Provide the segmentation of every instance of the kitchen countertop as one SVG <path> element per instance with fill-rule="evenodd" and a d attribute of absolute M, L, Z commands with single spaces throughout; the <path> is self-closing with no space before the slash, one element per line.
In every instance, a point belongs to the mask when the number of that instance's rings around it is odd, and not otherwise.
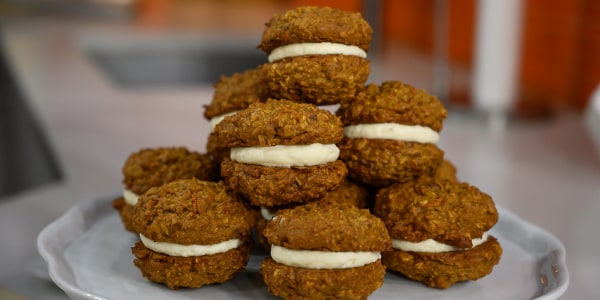
<path fill-rule="evenodd" d="M 78 202 L 118 193 L 121 189 L 121 166 L 130 153 L 144 147 L 169 146 L 184 146 L 203 153 L 209 128 L 208 123 L 202 116 L 204 105 L 210 103 L 212 87 L 122 89 L 115 85 L 84 55 L 81 44 L 82 38 L 116 32 L 140 30 L 120 25 L 98 23 L 88 26 L 61 20 L 18 21 L 4 22 L 2 35 L 6 55 L 31 110 L 40 123 L 64 175 L 62 180 L 0 198 L 0 281 L 0 287 L 31 299 L 66 299 L 66 295 L 45 278 L 42 261 L 37 252 L 36 237 L 45 226 Z M 563 299 L 592 299 L 597 297 L 596 279 L 600 276 L 600 258 L 597 254 L 600 244 L 595 232 L 600 225 L 600 159 L 579 114 L 565 114 L 549 120 L 533 121 L 510 120 L 505 128 L 491 127 L 481 115 L 451 109 L 441 135 L 440 147 L 457 167 L 459 178 L 476 186 L 492 196 L 497 203 L 553 234 L 565 244 L 571 281 Z M 408 74 L 399 74 L 395 79 L 405 79 Z"/>

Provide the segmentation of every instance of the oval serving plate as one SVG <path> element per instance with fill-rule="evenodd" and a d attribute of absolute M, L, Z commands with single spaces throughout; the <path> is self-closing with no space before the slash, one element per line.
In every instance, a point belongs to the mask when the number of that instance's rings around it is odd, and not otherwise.
<path fill-rule="evenodd" d="M 194 289 L 171 290 L 160 284 L 152 283 L 142 277 L 138 269 L 134 267 L 130 249 L 138 238 L 133 234 L 125 231 L 118 215 L 110 204 L 117 195 L 78 203 L 41 231 L 37 239 L 38 251 L 47 263 L 51 279 L 73 299 L 97 300 L 122 299 L 212 299 L 237 299 L 276 298 L 269 295 L 258 272 L 262 260 L 267 253 L 255 249 L 246 269 L 227 283 Z M 498 205 L 499 221 L 490 232 L 498 239 L 503 249 L 502 259 L 491 274 L 479 280 L 458 283 L 445 290 L 433 289 L 394 273 L 387 273 L 383 286 L 372 294 L 368 299 L 524 299 L 556 299 L 565 292 L 569 283 L 569 275 L 565 262 L 565 247 L 557 238 L 540 228 L 529 223 Z"/>

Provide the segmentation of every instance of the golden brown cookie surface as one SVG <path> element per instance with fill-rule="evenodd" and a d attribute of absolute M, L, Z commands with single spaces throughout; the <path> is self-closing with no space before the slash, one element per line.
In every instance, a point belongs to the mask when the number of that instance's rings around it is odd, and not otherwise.
<path fill-rule="evenodd" d="M 396 184 L 380 190 L 377 194 L 374 209 L 374 213 L 385 221 L 390 234 L 393 238 L 416 242 L 430 239 L 459 248 L 472 248 L 472 239 L 482 237 L 483 233 L 489 230 L 498 220 L 498 214 L 492 198 L 475 187 L 468 184 L 445 180 L 438 180 L 431 178 L 420 178 L 422 179 L 401 184 Z"/>
<path fill-rule="evenodd" d="M 357 94 L 355 99 L 342 102 L 337 113 L 341 118 L 345 125 L 367 124 L 374 123 L 394 123 L 406 125 L 419 125 L 429 127 L 434 130 L 439 132 L 442 128 L 442 124 L 447 115 L 447 111 L 442 103 L 434 96 L 413 86 L 397 81 L 386 81 L 380 85 L 374 84 L 370 84 Z"/>
<path fill-rule="evenodd" d="M 373 215 L 366 209 L 360 209 L 351 205 L 324 205 L 318 202 L 314 202 L 288 209 L 279 210 L 276 215 L 266 227 L 264 233 L 269 243 L 291 249 L 306 250 L 337 251 L 371 251 L 380 252 L 391 248 L 391 242 L 383 221 Z"/>
<path fill-rule="evenodd" d="M 342 101 L 352 101 L 358 92 L 362 90 L 370 74 L 370 63 L 368 59 L 356 56 L 335 54 L 331 55 L 313 55 L 290 57 L 264 65 L 265 81 L 270 91 L 271 98 L 286 99 L 298 102 L 312 103 L 318 105 L 338 104 Z"/>
<path fill-rule="evenodd" d="M 204 116 L 208 119 L 228 113 L 247 108 L 251 103 L 267 101 L 268 95 L 268 91 L 264 81 L 262 69 L 263 65 L 240 73 L 235 73 L 230 76 L 221 76 L 220 80 L 214 85 L 214 92 L 211 104 L 205 107 Z"/>
<path fill-rule="evenodd" d="M 152 240 L 160 242 L 168 242 L 187 245 L 191 244 L 210 245 L 222 242 L 231 239 L 239 239 L 246 240 L 255 221 L 251 219 L 247 207 L 235 197 L 227 193 L 225 186 L 222 182 L 208 182 L 195 179 L 188 180 L 177 180 L 157 188 L 153 188 L 139 198 L 138 204 L 134 207 L 133 218 L 133 225 L 136 231 Z"/>
<path fill-rule="evenodd" d="M 266 207 L 281 206 L 304 203 L 317 200 L 339 187 L 343 182 L 348 172 L 345 164 L 338 160 L 334 162 L 321 165 L 306 167 L 279 168 L 275 167 L 266 167 L 235 162 L 227 158 L 222 164 L 221 170 L 224 180 L 232 190 L 244 196 L 252 205 Z"/>
<path fill-rule="evenodd" d="M 483 277 L 491 273 L 494 266 L 498 264 L 503 251 L 497 240 L 493 237 L 489 236 L 488 241 L 476 247 L 466 250 L 449 252 L 433 253 L 396 251 L 390 251 L 382 253 L 382 260 L 387 269 L 393 271 L 401 273 L 411 279 L 420 281 L 431 287 L 446 289 L 457 282 L 469 280 L 475 280 Z"/>
<path fill-rule="evenodd" d="M 152 187 L 157 187 L 161 185 L 177 179 L 185 179 L 196 178 L 210 181 L 218 179 L 217 167 L 208 155 L 195 152 L 189 150 L 184 147 L 160 147 L 158 148 L 145 148 L 133 153 L 129 155 L 122 169 L 123 177 L 123 181 L 125 188 L 139 195 L 143 194 Z"/>
<path fill-rule="evenodd" d="M 378 288 L 382 286 L 385 273 L 385 267 L 379 261 L 360 267 L 344 269 L 306 269 L 287 266 L 276 262 L 270 258 L 266 258 L 262 263 L 260 272 L 271 294 L 287 299 L 365 299 Z"/>
<path fill-rule="evenodd" d="M 327 7 L 323 7 L 306 6 L 292 9 L 276 15 L 271 18 L 266 24 L 266 28 L 262 37 L 261 44 L 257 47 L 269 54 L 275 48 L 285 45 L 297 43 L 320 42 L 326 42 L 339 43 L 349 45 L 354 45 L 368 51 L 371 40 L 372 30 L 371 26 L 364 20 L 360 13 L 355 13 Z"/>
<path fill-rule="evenodd" d="M 430 143 L 422 143 L 398 141 L 394 140 L 354 138 L 345 138 L 339 145 L 340 149 L 340 159 L 347 165 L 349 172 L 349 177 L 356 181 L 362 182 L 369 185 L 377 187 L 383 187 L 394 183 L 410 181 L 421 176 L 431 176 L 442 162 L 445 153 L 435 145 Z"/>
<path fill-rule="evenodd" d="M 137 242 L 132 248 L 132 252 L 135 256 L 134 265 L 139 269 L 144 277 L 151 281 L 165 284 L 172 289 L 176 289 L 184 287 L 189 288 L 198 288 L 206 285 L 225 282 L 243 270 L 249 261 L 250 253 L 250 248 L 246 245 L 221 253 L 211 255 L 186 257 L 172 256 L 167 255 L 153 251 L 145 247 L 142 242 Z"/>
<path fill-rule="evenodd" d="M 270 146 L 281 145 L 304 145 L 316 143 L 327 144 L 335 144 L 343 138 L 343 129 L 339 118 L 327 111 L 310 104 L 297 103 L 285 100 L 269 100 L 264 103 L 255 103 L 248 108 L 223 119 L 214 129 L 215 135 L 221 145 L 228 147 Z"/>

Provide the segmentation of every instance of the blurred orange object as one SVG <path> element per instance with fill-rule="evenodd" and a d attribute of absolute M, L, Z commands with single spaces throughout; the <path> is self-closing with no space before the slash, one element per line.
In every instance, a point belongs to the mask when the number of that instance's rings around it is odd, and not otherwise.
<path fill-rule="evenodd" d="M 581 83 L 576 81 L 576 76 L 581 70 L 582 66 L 579 61 L 583 48 L 582 26 L 584 22 L 584 2 L 590 1 L 582 0 L 565 1 L 559 0 L 527 0 L 524 18 L 522 58 L 520 73 L 520 98 L 517 107 L 518 113 L 526 116 L 540 116 L 552 114 L 554 110 L 570 107 L 581 108 L 582 99 L 576 99 L 575 90 L 582 88 Z"/>
<path fill-rule="evenodd" d="M 136 7 L 137 21 L 139 25 L 146 27 L 165 27 L 168 23 L 168 13 L 171 0 L 138 0 Z"/>
<path fill-rule="evenodd" d="M 539 117 L 551 115 L 561 110 L 583 111 L 595 87 L 600 81 L 600 0 L 524 0 L 525 9 L 523 22 L 521 60 L 519 71 L 519 88 L 518 97 L 514 113 L 522 117 Z M 401 43 L 425 54 L 431 54 L 433 47 L 433 21 L 435 0 L 385 0 L 383 15 L 383 43 Z M 470 70 L 472 66 L 475 25 L 476 0 L 451 0 L 448 6 L 449 21 L 448 28 L 448 54 L 453 74 L 458 70 Z M 451 77 L 450 102 L 469 105 L 469 84 Z"/>
<path fill-rule="evenodd" d="M 253 35 L 262 32 L 265 22 L 276 13 L 291 8 L 290 1 L 263 0 L 142 0 L 137 0 L 135 23 L 141 27 L 152 29 L 173 29 L 212 32 L 243 34 Z"/>
<path fill-rule="evenodd" d="M 384 43 L 389 43 L 393 44 L 399 41 L 406 45 L 422 51 L 428 54 L 432 54 L 433 42 L 433 22 L 434 0 L 396 0 L 394 1 L 384 1 L 383 6 L 383 37 Z"/>
<path fill-rule="evenodd" d="M 348 11 L 362 12 L 363 6 L 363 1 L 355 0 L 290 0 L 293 7 L 304 6 L 319 6 L 323 7 L 326 6 L 340 9 Z"/>

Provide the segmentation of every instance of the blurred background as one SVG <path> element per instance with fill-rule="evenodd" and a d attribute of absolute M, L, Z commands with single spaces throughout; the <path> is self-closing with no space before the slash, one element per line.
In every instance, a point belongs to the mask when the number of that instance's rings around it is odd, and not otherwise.
<path fill-rule="evenodd" d="M 375 0 L 371 1 L 351 0 L 221 0 L 2 0 L 0 15 L 4 18 L 35 15 L 79 18 L 95 22 L 111 20 L 158 31 L 177 30 L 245 36 L 257 45 L 266 20 L 275 13 L 285 9 L 302 5 L 325 5 L 363 13 L 375 30 L 370 58 L 375 61 L 374 80 L 387 80 L 398 79 L 417 82 L 421 87 L 430 90 L 438 88 L 439 96 L 448 103 L 469 108 L 473 106 L 472 92 L 473 76 L 477 55 L 477 30 L 485 30 L 486 20 L 478 20 L 477 0 Z M 580 112 L 584 110 L 594 89 L 600 81 L 600 2 L 592 0 L 561 1 L 557 0 L 530 0 L 514 1 L 510 4 L 496 6 L 497 14 L 505 13 L 504 28 L 517 23 L 517 32 L 511 34 L 509 28 L 492 38 L 506 44 L 516 43 L 516 91 L 511 112 L 518 116 L 526 118 L 547 117 L 564 110 Z M 423 63 L 422 67 L 415 70 L 411 63 Z M 494 59 L 503 60 L 502 51 Z M 487 13 L 479 6 L 479 13 Z"/>
<path fill-rule="evenodd" d="M 534 120 L 550 118 L 566 113 L 583 114 L 600 79 L 600 0 L 520 0 L 496 1 L 458 0 L 334 0 L 330 1 L 308 0 L 63 0 L 2 0 L 0 4 L 0 18 L 13 24 L 21 20 L 58 20 L 58 26 L 90 26 L 135 28 L 135 34 L 119 34 L 118 30 L 94 36 L 80 32 L 82 43 L 90 60 L 113 82 L 121 88 L 167 87 L 209 85 L 217 81 L 220 75 L 244 70 L 265 62 L 264 54 L 255 49 L 266 21 L 275 13 L 301 5 L 325 5 L 362 13 L 375 29 L 369 58 L 373 61 L 370 82 L 401 80 L 427 90 L 440 98 L 449 108 L 467 112 L 492 113 L 501 127 L 507 119 Z M 11 62 L 2 62 L 2 86 L 5 93 L 2 103 L 1 156 L 0 193 L 10 193 L 46 180 L 60 178 L 60 167 L 51 161 L 52 151 L 44 141 L 39 126 L 23 102 L 14 100 L 28 91 L 18 91 L 8 69 Z M 28 155 L 8 155 L 36 151 Z"/>
<path fill-rule="evenodd" d="M 197 128 L 207 125 L 202 116 L 202 105 L 211 100 L 212 86 L 221 76 L 239 72 L 266 62 L 265 54 L 256 49 L 266 22 L 274 14 L 302 5 L 329 6 L 362 13 L 374 29 L 372 45 L 367 57 L 371 60 L 371 81 L 400 80 L 431 92 L 444 102 L 450 111 L 442 136 L 441 147 L 457 166 L 459 176 L 494 196 L 498 202 L 558 236 L 567 246 L 573 278 L 567 299 L 590 299 L 597 297 L 598 255 L 599 242 L 593 238 L 600 206 L 600 0 L 169 0 L 0 0 L 0 226 L 2 239 L 10 237 L 14 243 L 0 243 L 1 264 L 5 270 L 24 270 L 17 274 L 8 271 L 0 272 L 0 285 L 34 299 L 65 299 L 49 281 L 35 249 L 35 238 L 41 229 L 77 202 L 120 191 L 120 169 L 127 154 L 144 146 L 183 145 L 203 152 L 206 141 Z"/>

